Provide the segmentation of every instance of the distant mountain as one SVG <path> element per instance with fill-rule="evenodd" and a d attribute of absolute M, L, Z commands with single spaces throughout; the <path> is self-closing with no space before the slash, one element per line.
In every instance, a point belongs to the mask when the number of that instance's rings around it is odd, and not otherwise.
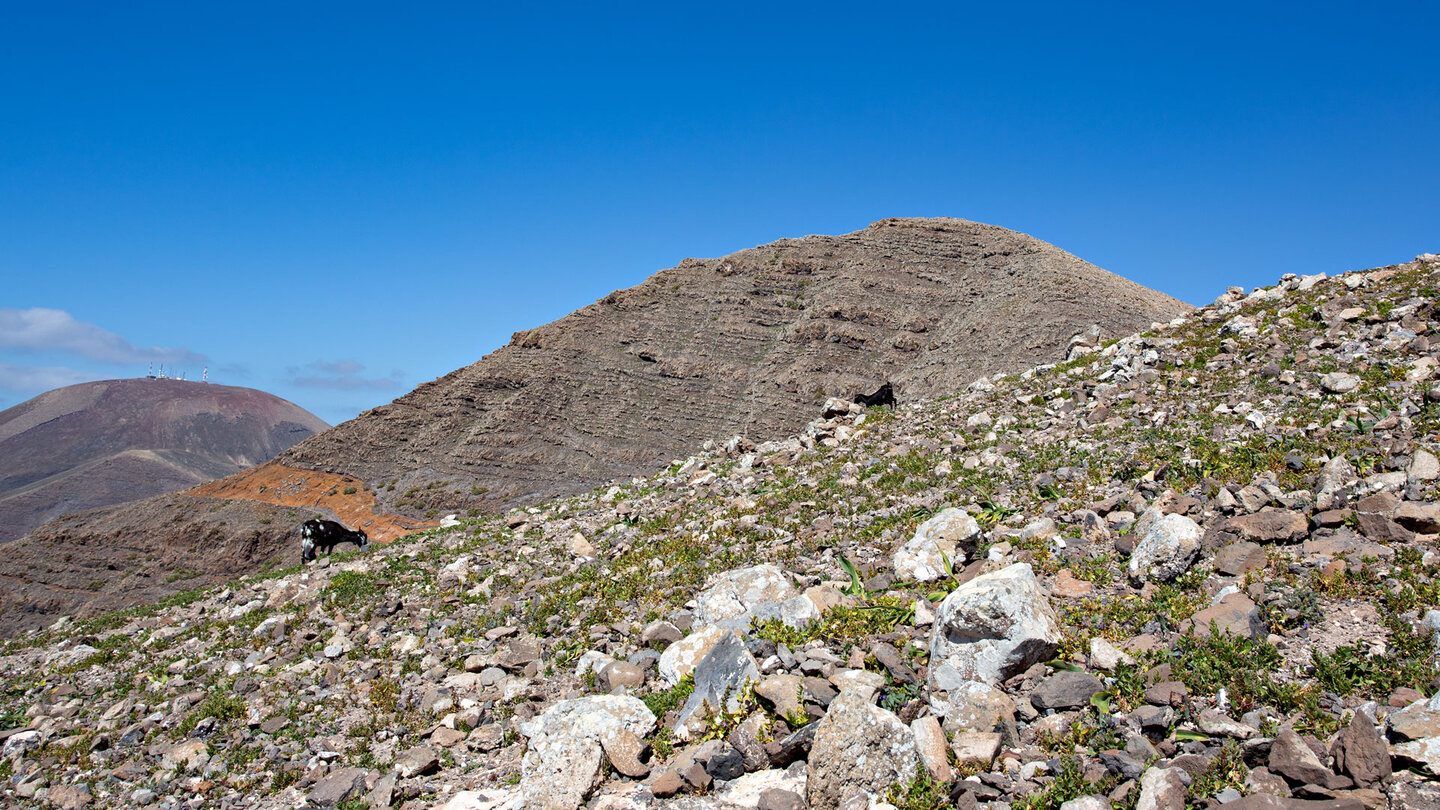
<path fill-rule="evenodd" d="M 259 390 L 169 379 L 124 379 L 85 383 L 53 390 L 0 413 L 0 542 L 12 541 L 59 515 L 148 497 L 220 478 L 261 463 L 294 444 L 328 428 L 327 424 L 301 407 Z"/>

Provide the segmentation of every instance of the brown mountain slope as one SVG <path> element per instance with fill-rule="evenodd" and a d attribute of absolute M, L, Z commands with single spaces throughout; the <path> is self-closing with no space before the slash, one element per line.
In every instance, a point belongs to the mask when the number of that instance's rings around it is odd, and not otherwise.
<path fill-rule="evenodd" d="M 253 389 L 165 379 L 122 379 L 79 384 L 51 391 L 0 413 L 0 542 L 13 540 L 61 513 L 86 510 L 184 488 L 231 474 L 265 461 L 291 445 L 328 427 L 323 421 L 292 403 Z"/>
<path fill-rule="evenodd" d="M 478 361 L 290 449 L 275 461 L 293 467 L 342 472 L 372 483 L 385 506 L 413 516 L 464 507 L 497 508 L 580 490 L 595 484 L 656 469 L 705 439 L 740 433 L 753 438 L 788 434 L 810 420 L 827 395 L 848 396 L 893 380 L 901 398 L 952 392 L 982 375 L 1019 369 L 1062 356 L 1071 337 L 1097 323 L 1109 335 L 1121 336 L 1188 311 L 1188 305 L 1113 275 L 1037 239 L 1001 228 L 955 219 L 890 219 L 851 234 L 787 239 L 713 260 L 689 260 L 552 323 L 515 335 L 510 344 Z"/>

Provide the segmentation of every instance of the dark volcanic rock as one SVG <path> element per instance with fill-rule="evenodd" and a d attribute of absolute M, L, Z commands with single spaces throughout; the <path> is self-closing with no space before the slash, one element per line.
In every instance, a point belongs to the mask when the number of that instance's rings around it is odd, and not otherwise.
<path fill-rule="evenodd" d="M 1356 712 L 1350 725 L 1339 733 L 1331 748 L 1336 771 L 1350 777 L 1356 784 L 1365 787 L 1375 785 L 1391 775 L 1392 767 L 1388 746 L 1375 727 L 1363 714 Z"/>
<path fill-rule="evenodd" d="M 1039 710 L 1073 708 L 1088 705 L 1092 696 L 1105 688 L 1098 678 L 1086 673 L 1062 670 L 1046 678 L 1040 683 L 1031 696 L 1031 703 Z"/>

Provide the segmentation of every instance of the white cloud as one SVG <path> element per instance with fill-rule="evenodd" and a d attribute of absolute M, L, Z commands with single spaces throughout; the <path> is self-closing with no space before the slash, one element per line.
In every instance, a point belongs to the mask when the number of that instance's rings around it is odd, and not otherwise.
<path fill-rule="evenodd" d="M 0 308 L 0 347 L 37 351 L 64 351 L 95 361 L 119 364 L 149 362 L 176 363 L 194 365 L 204 363 L 206 358 L 202 355 L 182 348 L 136 346 L 121 336 L 94 324 L 80 321 L 63 310 L 36 307 L 27 309 Z"/>
<path fill-rule="evenodd" d="M 4 363 L 0 363 L 0 389 L 25 393 L 42 392 L 79 383 L 108 378 L 108 376 L 62 367 L 45 367 L 23 366 Z"/>
<path fill-rule="evenodd" d="M 298 387 L 350 391 L 368 390 L 375 391 L 395 390 L 401 386 L 405 375 L 402 370 L 396 369 L 387 377 L 366 377 L 361 374 L 365 369 L 364 365 L 355 360 L 323 361 L 316 360 L 304 368 L 312 374 L 300 375 L 301 369 L 293 367 L 286 370 L 292 375 L 290 383 Z"/>
<path fill-rule="evenodd" d="M 364 370 L 364 366 L 356 360 L 350 359 L 331 362 L 317 361 L 308 364 L 307 368 L 319 373 L 339 375 L 356 374 Z"/>

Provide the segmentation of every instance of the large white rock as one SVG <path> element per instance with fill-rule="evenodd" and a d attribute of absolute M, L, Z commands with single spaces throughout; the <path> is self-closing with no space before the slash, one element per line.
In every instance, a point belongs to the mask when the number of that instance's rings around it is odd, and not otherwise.
<path fill-rule="evenodd" d="M 659 659 L 658 670 L 662 680 L 668 686 L 673 686 L 696 668 L 701 660 L 725 637 L 734 634 L 735 631 L 719 627 L 707 627 L 698 630 L 667 647 Z"/>
<path fill-rule="evenodd" d="M 934 581 L 947 577 L 945 561 L 948 560 L 952 568 L 962 566 L 967 561 L 963 546 L 981 534 L 980 525 L 963 509 L 946 508 L 917 527 L 914 536 L 897 550 L 892 559 L 893 568 L 898 578 L 924 582 Z"/>
<path fill-rule="evenodd" d="M 972 579 L 949 594 L 939 607 L 931 634 L 929 678 L 932 704 L 942 716 L 948 703 L 947 693 L 958 690 L 971 681 L 997 684 L 1038 662 L 1050 659 L 1058 648 L 1062 635 L 1052 609 L 1029 564 L 1021 563 Z"/>
<path fill-rule="evenodd" d="M 1192 779 L 1185 770 L 1177 767 L 1165 768 L 1151 767 L 1143 773 L 1140 782 L 1140 793 L 1135 810 L 1182 810 L 1186 805 L 1186 789 Z"/>
<path fill-rule="evenodd" d="M 657 719 L 641 700 L 626 696 L 602 695 L 562 701 L 531 721 L 521 724 L 518 731 L 529 739 L 528 748 L 522 760 L 522 779 L 519 787 L 525 806 L 550 810 L 573 810 L 581 804 L 600 781 L 603 756 L 602 741 L 624 730 L 642 738 L 654 728 Z"/>
<path fill-rule="evenodd" d="M 696 597 L 694 626 L 698 628 L 713 625 L 743 631 L 747 630 L 752 619 L 783 618 L 786 613 L 794 615 L 795 610 L 782 610 L 782 604 L 801 595 L 784 569 L 768 564 L 724 572 L 713 577 Z"/>
<path fill-rule="evenodd" d="M 756 808 L 759 804 L 759 797 L 766 790 L 773 789 L 789 791 L 804 798 L 806 794 L 806 785 L 805 772 L 802 768 L 764 770 L 748 773 L 719 787 L 713 795 L 714 800 L 723 807 Z"/>
<path fill-rule="evenodd" d="M 1201 530 L 1198 525 L 1188 517 L 1176 514 L 1167 514 L 1152 523 L 1134 547 L 1129 563 L 1129 573 L 1131 578 L 1138 581 L 1169 581 L 1181 575 L 1187 570 L 1200 551 Z"/>
<path fill-rule="evenodd" d="M 489 790 L 463 790 L 456 792 L 439 810 L 519 810 L 522 806 L 522 794 L 517 790 L 487 789 Z"/>
<path fill-rule="evenodd" d="M 1343 455 L 1337 455 L 1324 465 L 1318 477 L 1315 506 L 1319 510 L 1329 509 L 1333 507 L 1340 492 L 1356 483 L 1357 475 L 1354 468 Z"/>
<path fill-rule="evenodd" d="M 908 782 L 914 778 L 918 757 L 913 733 L 894 713 L 873 705 L 864 694 L 846 690 L 835 698 L 817 727 L 808 761 L 808 799 L 810 807 L 822 810 L 834 810 L 844 801 L 857 794 L 882 797 L 891 785 Z"/>

